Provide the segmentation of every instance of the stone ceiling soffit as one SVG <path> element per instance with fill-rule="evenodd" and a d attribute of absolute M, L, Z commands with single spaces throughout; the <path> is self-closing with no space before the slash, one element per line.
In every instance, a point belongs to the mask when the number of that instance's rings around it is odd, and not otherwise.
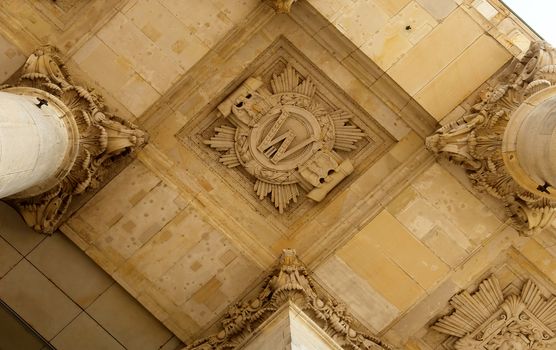
<path fill-rule="evenodd" d="M 425 112 L 367 57 L 363 54 L 333 26 L 305 1 L 299 1 L 290 15 L 275 15 L 273 10 L 264 3 L 253 12 L 243 25 L 233 30 L 220 42 L 156 103 L 141 117 L 141 123 L 148 130 L 154 129 L 172 114 L 183 115 L 186 122 L 177 136 L 206 163 L 206 171 L 217 171 L 225 182 L 236 182 L 228 188 L 243 188 L 240 193 L 245 194 L 250 207 L 256 208 L 261 205 L 252 192 L 253 183 L 241 180 L 245 175 L 228 171 L 222 164 L 218 164 L 218 154 L 205 145 L 198 145 L 216 135 L 207 132 L 222 124 L 216 125 L 209 116 L 222 102 L 262 68 L 265 55 L 279 61 L 278 49 L 301 63 L 304 68 L 294 67 L 304 79 L 309 76 L 313 79 L 321 67 L 326 70 L 315 80 L 322 82 L 328 80 L 330 86 L 340 84 L 334 98 L 356 99 L 354 106 L 377 118 L 378 130 L 384 128 L 398 141 L 410 132 L 418 138 L 433 129 L 436 122 Z M 333 227 L 309 228 L 302 225 L 290 228 L 277 220 L 274 228 L 283 234 L 286 242 L 297 238 L 300 231 L 323 232 L 316 245 L 314 240 L 289 243 L 312 248 L 308 251 L 300 247 L 301 254 L 311 266 L 323 257 L 322 251 L 341 244 L 357 231 L 372 214 L 378 212 L 386 198 L 393 198 L 403 185 L 428 165 L 432 158 L 420 147 L 408 160 L 372 191 L 367 194 L 342 214 L 342 219 L 335 222 Z M 242 220 L 230 216 L 213 195 L 202 195 L 207 205 L 223 212 L 213 217 L 217 221 L 219 217 L 228 222 L 216 225 L 225 228 L 227 235 L 237 241 L 241 235 L 252 243 L 239 243 L 243 247 L 261 247 L 257 233 L 243 227 Z M 149 160 L 147 154 L 140 157 L 144 162 L 152 164 L 151 170 L 173 182 L 179 181 L 159 165 L 172 164 L 165 151 L 155 150 L 158 146 L 155 140 L 147 149 L 157 154 L 159 161 Z M 275 217 L 273 204 L 264 202 L 266 217 Z M 188 185 L 173 183 L 183 189 L 198 197 L 200 193 L 195 187 L 187 190 Z M 319 56 L 332 58 L 332 65 L 311 63 L 319 60 Z M 366 168 L 355 166 L 354 179 Z M 277 253 L 269 250 L 265 255 L 269 257 Z M 342 190 L 337 190 L 331 197 L 342 194 Z M 368 112 L 376 107 L 382 111 Z M 380 118 L 383 111 L 386 119 Z M 254 251 L 249 256 L 260 254 Z"/>
<path fill-rule="evenodd" d="M 69 57 L 115 14 L 120 6 L 129 0 L 102 0 L 90 1 L 70 0 L 58 1 L 10 0 L 0 2 L 0 20 L 2 24 L 0 32 L 21 49 L 24 54 L 29 55 L 38 47 L 47 43 L 54 45 L 63 50 L 65 55 Z"/>

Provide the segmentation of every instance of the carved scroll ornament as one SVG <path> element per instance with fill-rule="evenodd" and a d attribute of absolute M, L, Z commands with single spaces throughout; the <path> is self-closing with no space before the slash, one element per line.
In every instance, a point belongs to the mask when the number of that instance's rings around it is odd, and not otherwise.
<path fill-rule="evenodd" d="M 74 143 L 75 150 L 74 157 L 66 164 L 67 172 L 60 181 L 48 190 L 30 197 L 13 196 L 5 200 L 19 211 L 28 225 L 38 232 L 50 234 L 58 227 L 73 197 L 98 186 L 109 165 L 117 159 L 126 155 L 145 144 L 147 137 L 146 133 L 138 129 L 135 125 L 108 112 L 104 105 L 101 97 L 96 93 L 78 85 L 74 84 L 55 48 L 47 46 L 37 50 L 28 58 L 22 70 L 20 78 L 16 84 L 0 86 L 0 91 L 23 87 L 42 90 L 46 99 L 61 102 L 69 115 L 76 133 Z"/>
<path fill-rule="evenodd" d="M 556 348 L 556 296 L 552 295 L 549 299 L 545 298 L 536 284 L 531 281 L 525 283 L 519 295 L 514 294 L 504 297 L 497 278 L 491 277 L 480 284 L 478 291 L 472 294 L 465 291 L 452 298 L 450 303 L 455 309 L 450 315 L 442 318 L 434 324 L 433 329 L 453 337 L 456 341 L 448 341 L 443 344 L 447 350 L 547 350 Z"/>
<path fill-rule="evenodd" d="M 298 0 L 272 0 L 272 5 L 278 13 L 289 13 L 291 10 L 292 5 Z"/>
<path fill-rule="evenodd" d="M 431 136 L 426 139 L 426 145 L 429 150 L 448 159 L 454 163 L 464 167 L 467 171 L 468 176 L 475 188 L 488 193 L 502 200 L 510 217 L 512 226 L 525 235 L 531 235 L 552 222 L 556 212 L 556 201 L 545 196 L 541 189 L 535 190 L 521 186 L 511 174 L 504 159 L 503 148 L 504 136 L 513 112 L 532 95 L 556 84 L 556 51 L 546 43 L 537 42 L 532 44 L 529 50 L 521 60 L 515 60 L 499 78 L 499 82 L 493 87 L 481 92 L 479 102 L 472 107 L 471 113 L 439 129 Z"/>
<path fill-rule="evenodd" d="M 296 255 L 295 250 L 285 249 L 281 255 L 278 267 L 269 277 L 257 297 L 231 306 L 222 323 L 222 330 L 217 334 L 195 341 L 183 350 L 236 349 L 255 331 L 257 327 L 267 319 L 283 305 L 290 301 L 296 304 L 320 326 L 334 341 L 345 349 L 362 350 L 390 350 L 390 347 L 377 338 L 358 331 L 351 326 L 352 320 L 344 305 L 335 301 L 319 295 L 306 269 Z"/>
<path fill-rule="evenodd" d="M 233 126 L 216 127 L 216 135 L 204 142 L 221 153 L 220 162 L 231 168 L 241 166 L 256 179 L 254 189 L 261 201 L 268 195 L 281 214 L 291 201 L 296 202 L 302 191 L 306 191 L 308 197 L 319 202 L 339 183 L 355 169 L 349 159 L 343 159 L 335 150 L 348 151 L 358 148 L 354 144 L 366 135 L 358 127 L 350 123 L 351 115 L 341 109 L 329 110 L 318 101 L 316 87 L 310 77 L 305 79 L 291 66 L 287 66 L 281 74 L 274 75 L 270 83 L 272 92 L 265 88 L 261 80 L 254 77 L 249 78 L 218 107 L 219 112 L 229 120 Z"/>

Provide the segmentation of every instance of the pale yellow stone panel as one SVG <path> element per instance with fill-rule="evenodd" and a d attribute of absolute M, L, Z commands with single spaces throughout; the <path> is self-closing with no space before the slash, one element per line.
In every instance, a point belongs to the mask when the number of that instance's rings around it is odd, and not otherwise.
<path fill-rule="evenodd" d="M 367 42 L 369 37 L 378 31 L 387 21 L 389 17 L 383 10 L 372 1 L 368 0 L 358 0 L 354 5 L 342 12 L 342 13 L 334 22 L 337 28 L 358 47 Z"/>
<path fill-rule="evenodd" d="M 151 172 L 139 161 L 135 161 L 127 167 L 106 186 L 80 210 L 79 214 L 75 216 L 67 222 L 68 226 L 73 227 L 82 235 L 81 238 L 86 242 L 91 243 L 95 241 L 102 233 L 107 231 L 115 224 L 134 206 L 139 202 L 156 186 L 162 181 Z"/>
<path fill-rule="evenodd" d="M 393 16 L 397 14 L 412 0 L 374 0 L 374 2 L 390 16 Z"/>
<path fill-rule="evenodd" d="M 427 170 L 412 183 L 412 187 L 428 202 L 462 231 L 475 246 L 497 231 L 502 224 L 490 210 L 476 197 L 471 193 L 441 166 L 436 163 Z"/>
<path fill-rule="evenodd" d="M 536 241 L 531 239 L 528 243 L 521 247 L 520 252 L 531 262 L 535 265 L 554 283 L 556 283 L 556 258 L 551 254 Z"/>
<path fill-rule="evenodd" d="M 0 35 L 0 82 L 4 81 L 8 78 L 18 69 L 24 64 L 26 57 L 9 41 Z"/>
<path fill-rule="evenodd" d="M 430 81 L 443 69 L 458 56 L 481 35 L 483 31 L 475 21 L 462 9 L 458 9 L 453 12 L 439 25 L 435 28 L 402 58 L 386 72 L 412 96 L 414 95 Z"/>
<path fill-rule="evenodd" d="M 458 6 L 455 1 L 451 0 L 416 0 L 420 5 L 424 7 L 427 11 L 437 19 L 441 20 L 447 17 L 451 12 L 455 10 Z"/>
<path fill-rule="evenodd" d="M 425 294 L 424 289 L 399 266 L 388 257 L 373 241 L 371 236 L 375 233 L 368 230 L 364 229 L 336 253 L 353 271 L 368 283 L 386 299 L 398 309 L 404 311 Z"/>
<path fill-rule="evenodd" d="M 139 75 L 135 72 L 135 68 L 130 60 L 118 55 L 108 46 L 97 37 L 93 35 L 72 57 L 82 71 L 86 73 L 89 77 L 96 85 L 101 86 L 130 112 L 135 116 L 139 116 L 156 100 L 160 97 L 160 94 Z"/>
<path fill-rule="evenodd" d="M 233 22 L 226 15 L 221 8 L 211 1 L 194 1 L 172 0 L 164 0 L 163 5 L 178 18 L 202 41 L 210 47 L 213 47 L 229 30 L 233 28 Z"/>
<path fill-rule="evenodd" d="M 432 81 L 420 91 L 416 94 L 415 99 L 434 117 L 439 121 L 460 103 L 508 61 L 512 57 L 510 53 L 491 37 L 485 34 L 475 42 L 459 57 L 455 60 Z"/>
<path fill-rule="evenodd" d="M 179 77 L 184 71 L 175 59 L 169 56 L 153 43 L 154 42 L 132 22 L 129 18 L 118 12 L 96 35 L 117 54 L 124 58 L 132 64 L 135 71 L 159 93 L 164 93 Z"/>
<path fill-rule="evenodd" d="M 394 218 L 391 214 L 384 210 L 370 222 L 367 226 L 362 229 L 354 239 L 365 239 L 365 242 L 371 244 L 398 265 L 420 285 L 424 289 L 429 290 L 439 282 L 449 271 L 449 267 L 443 262 L 430 250 L 410 234 L 401 223 Z"/>
<path fill-rule="evenodd" d="M 361 50 L 371 58 L 378 65 L 384 70 L 387 70 L 424 37 L 437 25 L 437 21 L 414 0 L 406 6 L 396 15 L 389 20 L 376 34 L 371 37 L 369 41 L 362 46 Z"/>
<path fill-rule="evenodd" d="M 117 266 L 130 257 L 154 235 L 158 233 L 177 213 L 187 205 L 187 202 L 183 201 L 174 189 L 163 183 L 161 183 L 148 192 L 143 199 L 136 204 L 128 211 L 105 233 L 94 242 L 95 247 L 103 251 L 112 258 L 110 260 Z"/>
<path fill-rule="evenodd" d="M 343 13 L 343 10 L 348 8 L 354 5 L 357 0 L 308 0 L 311 5 L 313 6 L 324 16 L 331 22 L 332 22 L 339 16 Z"/>
<path fill-rule="evenodd" d="M 137 2 L 126 11 L 125 15 L 151 40 L 167 55 L 176 59 L 181 68 L 186 71 L 202 57 L 210 48 L 198 38 L 194 33 L 193 29 L 187 26 L 176 17 L 159 0 L 142 0 Z M 250 2 L 238 2 L 242 5 Z M 243 6 L 237 6 L 239 9 Z"/>
<path fill-rule="evenodd" d="M 387 300 L 378 292 L 365 280 L 346 265 L 341 259 L 334 255 L 321 264 L 314 271 L 316 277 L 328 290 L 336 295 L 341 297 L 342 301 L 349 305 L 350 311 L 369 328 L 377 332 L 383 329 L 398 316 L 399 310 Z"/>

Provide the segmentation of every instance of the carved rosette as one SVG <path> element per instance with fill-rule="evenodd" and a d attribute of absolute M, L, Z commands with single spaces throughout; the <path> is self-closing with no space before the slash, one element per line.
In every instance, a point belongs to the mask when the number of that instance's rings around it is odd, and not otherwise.
<path fill-rule="evenodd" d="M 504 73 L 500 76 L 496 85 L 481 92 L 479 102 L 472 107 L 471 113 L 439 129 L 425 141 L 429 150 L 465 168 L 472 183 L 477 190 L 486 192 L 502 200 L 511 219 L 511 225 L 524 235 L 531 235 L 552 222 L 556 212 L 555 194 L 548 191 L 549 183 L 538 183 L 538 187 L 524 185 L 523 177 L 516 176 L 509 161 L 515 157 L 508 154 L 504 147 L 514 141 L 509 139 L 508 132 L 515 111 L 521 106 L 528 103 L 530 97 L 556 85 L 556 73 L 555 50 L 544 42 L 533 42 L 529 50 L 521 60 L 514 60 Z"/>
<path fill-rule="evenodd" d="M 86 191 L 97 187 L 110 164 L 145 144 L 147 137 L 146 133 L 138 129 L 135 125 L 108 112 L 104 105 L 101 97 L 94 92 L 78 85 L 74 84 L 55 47 L 45 46 L 35 51 L 27 60 L 21 72 L 21 76 L 16 84 L 0 86 L 0 90 L 7 92 L 24 89 L 40 92 L 46 103 L 52 103 L 62 107 L 71 122 L 70 140 L 73 144 L 72 158 L 66 161 L 64 175 L 56 184 L 40 193 L 27 197 L 25 191 L 5 199 L 9 203 L 18 210 L 28 225 L 38 232 L 50 234 L 58 227 L 73 197 Z"/>
<path fill-rule="evenodd" d="M 271 91 L 264 87 L 262 81 L 255 77 L 249 78 L 222 103 L 218 107 L 218 111 L 231 122 L 232 126 L 223 125 L 215 129 L 215 135 L 204 143 L 221 153 L 220 162 L 231 168 L 241 166 L 256 179 L 254 189 L 261 200 L 268 196 L 281 214 L 292 200 L 296 202 L 302 191 L 306 192 L 308 197 L 319 202 L 339 183 L 353 171 L 353 164 L 347 159 L 343 159 L 336 151 L 350 151 L 357 148 L 355 144 L 366 135 L 357 126 L 350 123 L 351 115 L 341 109 L 330 110 L 321 104 L 316 97 L 316 87 L 309 76 L 306 80 L 292 66 L 287 66 L 281 74 L 274 75 L 270 83 Z"/>
<path fill-rule="evenodd" d="M 183 350 L 236 349 L 267 319 L 285 303 L 292 302 L 298 306 L 330 336 L 334 341 L 345 349 L 355 349 L 390 350 L 389 346 L 376 337 L 358 331 L 351 326 L 353 322 L 344 305 L 320 295 L 302 262 L 298 258 L 294 249 L 285 249 L 280 258 L 278 266 L 266 281 L 263 288 L 257 297 L 231 306 L 222 322 L 222 330 L 218 333 L 196 341 L 189 345 Z"/>
<path fill-rule="evenodd" d="M 504 297 L 497 278 L 491 277 L 480 284 L 478 291 L 472 294 L 465 291 L 452 298 L 450 303 L 455 309 L 451 315 L 443 317 L 434 324 L 433 329 L 453 337 L 444 343 L 444 347 L 449 350 L 547 350 L 556 348 L 556 297 L 553 295 L 548 299 L 543 296 L 538 286 L 532 280 L 525 283 L 519 295 L 512 294 Z"/>

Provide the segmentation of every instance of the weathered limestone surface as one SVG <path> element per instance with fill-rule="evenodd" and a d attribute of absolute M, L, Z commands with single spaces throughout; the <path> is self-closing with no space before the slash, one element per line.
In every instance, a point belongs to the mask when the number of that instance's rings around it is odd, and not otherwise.
<path fill-rule="evenodd" d="M 9 0 L 1 3 L 0 62 L 8 78 L 42 39 L 51 40 L 69 55 L 68 65 L 106 97 L 106 104 L 125 119 L 139 124 L 151 134 L 151 143 L 138 158 L 87 203 L 62 227 L 63 232 L 179 338 L 188 343 L 214 333 L 228 307 L 259 287 L 283 248 L 295 247 L 318 283 L 346 307 L 370 334 L 378 334 L 403 350 L 439 350 L 445 337 L 427 326 L 450 311 L 448 302 L 459 290 L 472 289 L 494 272 L 503 287 L 518 288 L 531 274 L 536 281 L 544 281 L 545 295 L 554 294 L 556 237 L 549 229 L 532 238 L 522 238 L 508 224 L 501 208 L 471 187 L 462 173 L 443 162 L 435 163 L 424 147 L 424 138 L 438 128 L 469 112 L 476 90 L 512 57 L 522 57 L 534 35 L 498 1 L 326 0 L 295 1 L 289 14 L 277 14 L 270 1 L 99 0 L 88 2 L 45 2 Z M 225 168 L 212 148 L 190 140 L 209 140 L 218 121 L 199 131 L 200 121 L 212 120 L 206 116 L 257 70 L 257 57 L 279 41 L 288 43 L 301 53 L 295 59 L 303 76 L 318 69 L 338 90 L 322 99 L 333 105 L 347 96 L 359 111 L 389 136 L 374 149 L 383 149 L 374 156 L 360 152 L 352 157 L 354 170 L 318 204 L 306 200 L 299 210 L 278 214 L 271 199 L 258 200 L 246 171 Z M 122 294 L 114 290 L 96 304 L 94 321 L 109 320 L 111 305 Z M 84 315 L 59 341 L 72 341 L 77 329 L 99 332 Z M 110 330 L 125 347 L 137 345 L 118 321 Z M 17 254 L 2 255 L 9 269 L 17 260 Z M 24 249 L 32 249 L 32 242 L 13 243 Z"/>

